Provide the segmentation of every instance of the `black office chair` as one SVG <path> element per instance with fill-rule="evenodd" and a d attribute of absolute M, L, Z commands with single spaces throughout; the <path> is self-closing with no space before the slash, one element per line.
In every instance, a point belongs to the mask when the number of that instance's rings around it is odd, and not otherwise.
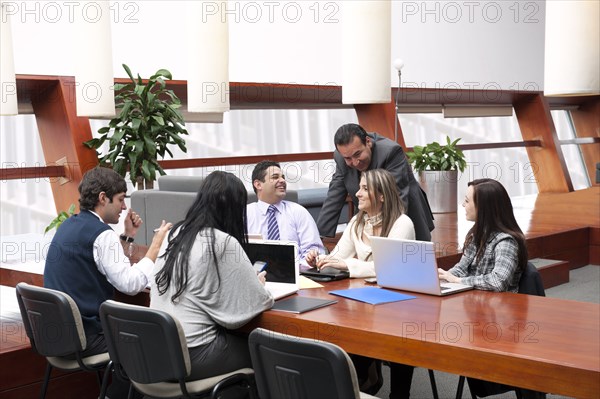
<path fill-rule="evenodd" d="M 86 339 L 81 317 L 78 307 L 70 296 L 62 292 L 41 287 L 34 286 L 24 283 L 19 283 L 16 287 L 16 294 L 24 326 L 33 350 L 47 359 L 47 366 L 40 395 L 41 399 L 45 397 L 51 373 L 53 368 L 70 371 L 81 370 L 96 372 L 100 388 L 100 399 L 104 398 L 108 378 L 102 378 L 100 370 L 105 369 L 105 375 L 110 374 L 109 357 L 108 353 L 104 353 L 85 357 L 81 355 L 86 347 Z"/>
<path fill-rule="evenodd" d="M 259 395 L 260 399 L 277 399 L 281 398 L 294 399 L 357 399 L 376 398 L 359 391 L 357 376 L 351 360 L 347 353 L 337 345 L 313 339 L 308 339 L 285 335 L 260 328 L 251 332 L 249 339 L 250 353 L 254 370 Z"/>
<path fill-rule="evenodd" d="M 542 399 L 546 397 L 545 393 L 530 390 L 468 377 L 466 379 L 469 385 L 469 389 L 471 393 L 472 399 L 514 391 L 518 399 Z M 529 261 L 519 281 L 519 286 L 518 293 L 530 295 L 545 296 L 545 292 L 540 274 L 535 266 Z M 456 399 L 462 398 L 463 389 L 465 380 L 465 376 L 460 376 L 458 385 Z"/>
<path fill-rule="evenodd" d="M 192 370 L 185 336 L 181 325 L 178 320 L 165 312 L 140 306 L 121 303 L 109 300 L 103 303 L 100 308 L 100 316 L 109 352 L 115 369 L 122 377 L 131 381 L 132 385 L 129 392 L 129 398 L 133 397 L 133 388 L 145 395 L 157 398 L 194 397 L 207 397 L 217 399 L 223 391 L 234 386 L 239 387 L 247 392 L 250 398 L 254 398 L 255 387 L 252 369 L 246 368 L 200 380 L 185 381 Z"/>
<path fill-rule="evenodd" d="M 540 274 L 536 267 L 529 261 L 519 281 L 519 286 L 518 293 L 530 295 L 545 296 L 545 292 L 542 279 Z"/>

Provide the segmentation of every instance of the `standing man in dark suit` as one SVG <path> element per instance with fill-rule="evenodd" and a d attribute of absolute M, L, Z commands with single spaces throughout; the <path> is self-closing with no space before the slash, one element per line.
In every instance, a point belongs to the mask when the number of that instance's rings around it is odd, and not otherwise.
<path fill-rule="evenodd" d="M 400 145 L 389 139 L 374 133 L 367 133 L 359 124 L 345 124 L 338 129 L 334 137 L 336 170 L 330 183 L 327 197 L 320 212 L 317 223 L 321 236 L 334 236 L 340 212 L 344 204 L 346 196 L 350 194 L 356 209 L 358 202 L 355 194 L 358 190 L 361 172 L 366 170 L 377 169 L 386 169 L 394 176 L 403 202 L 407 210 L 407 214 L 414 223 L 416 240 L 431 241 L 431 231 L 434 227 L 432 214 L 425 194 L 414 177 L 412 170 Z"/>

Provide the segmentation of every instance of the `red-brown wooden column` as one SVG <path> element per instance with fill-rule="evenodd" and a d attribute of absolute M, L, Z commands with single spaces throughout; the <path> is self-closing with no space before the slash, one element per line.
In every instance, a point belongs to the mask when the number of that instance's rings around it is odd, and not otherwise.
<path fill-rule="evenodd" d="M 600 96 L 596 96 L 586 102 L 582 103 L 578 109 L 571 111 L 573 122 L 575 126 L 576 136 L 579 138 L 591 137 L 596 138 L 600 137 Z M 598 185 L 595 181 L 596 169 L 596 165 L 600 160 L 600 143 L 592 143 L 590 144 L 581 144 L 580 147 L 588 174 L 592 185 Z"/>
<path fill-rule="evenodd" d="M 59 178 L 50 179 L 57 211 L 67 210 L 72 203 L 78 207 L 78 186 L 84 173 L 98 164 L 97 157 L 95 151 L 87 148 L 82 143 L 92 138 L 91 130 L 88 118 L 77 117 L 73 77 L 40 77 L 44 79 L 53 80 L 43 92 L 31 93 L 31 98 L 45 159 L 47 165 L 55 165 L 66 158 L 67 175 L 65 179 Z"/>
<path fill-rule="evenodd" d="M 397 116 L 394 101 L 386 104 L 358 104 L 354 105 L 357 115 L 359 124 L 368 132 L 375 132 L 392 140 L 394 140 L 394 122 L 398 123 L 398 143 L 406 150 L 406 145 Z"/>
<path fill-rule="evenodd" d="M 523 140 L 539 140 L 543 143 L 541 147 L 527 147 L 528 156 L 536 178 L 539 193 L 573 191 L 573 186 L 564 159 L 550 112 L 549 105 L 541 93 L 538 93 L 516 102 L 514 107 L 520 128 Z"/>

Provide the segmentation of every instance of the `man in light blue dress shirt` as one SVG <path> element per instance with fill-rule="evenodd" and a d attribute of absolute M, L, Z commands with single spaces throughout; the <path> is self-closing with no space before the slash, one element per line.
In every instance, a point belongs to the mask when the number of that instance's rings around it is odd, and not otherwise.
<path fill-rule="evenodd" d="M 319 235 L 316 223 L 308 211 L 302 206 L 294 202 L 284 200 L 287 188 L 287 184 L 279 163 L 266 160 L 258 163 L 253 170 L 252 177 L 253 189 L 257 195 L 258 201 L 247 205 L 247 225 L 249 234 L 261 234 L 264 238 L 268 238 L 268 210 L 271 205 L 276 208 L 275 215 L 281 241 L 291 241 L 298 244 L 298 261 L 301 268 L 308 268 L 305 262 L 305 256 L 312 249 L 317 249 L 321 254 L 326 252 Z"/>

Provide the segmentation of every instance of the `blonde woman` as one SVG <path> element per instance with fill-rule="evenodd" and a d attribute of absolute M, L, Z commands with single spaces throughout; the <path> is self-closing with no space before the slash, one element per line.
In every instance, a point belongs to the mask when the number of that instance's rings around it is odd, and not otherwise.
<path fill-rule="evenodd" d="M 415 232 L 412 220 L 407 216 L 393 176 L 387 170 L 381 169 L 363 171 L 359 185 L 359 189 L 356 194 L 359 212 L 352 218 L 335 248 L 329 255 L 318 255 L 314 250 L 305 257 L 308 264 L 321 269 L 330 267 L 349 271 L 351 278 L 363 278 L 375 276 L 370 237 L 377 236 L 407 239 L 415 239 Z M 361 391 L 375 395 L 382 385 L 381 361 L 353 354 L 352 358 L 357 374 Z M 396 380 L 393 385 L 401 387 L 406 384 L 405 375 L 409 382 L 412 377 L 412 366 L 397 365 Z"/>
<path fill-rule="evenodd" d="M 335 248 L 329 255 L 318 255 L 314 250 L 306 256 L 307 263 L 320 269 L 328 267 L 349 271 L 350 277 L 357 278 L 375 277 L 370 237 L 377 236 L 407 239 L 415 239 L 415 232 L 413 222 L 406 214 L 394 178 L 387 170 L 381 169 L 363 171 L 359 185 L 359 189 L 357 193 L 359 212 L 352 218 Z"/>

